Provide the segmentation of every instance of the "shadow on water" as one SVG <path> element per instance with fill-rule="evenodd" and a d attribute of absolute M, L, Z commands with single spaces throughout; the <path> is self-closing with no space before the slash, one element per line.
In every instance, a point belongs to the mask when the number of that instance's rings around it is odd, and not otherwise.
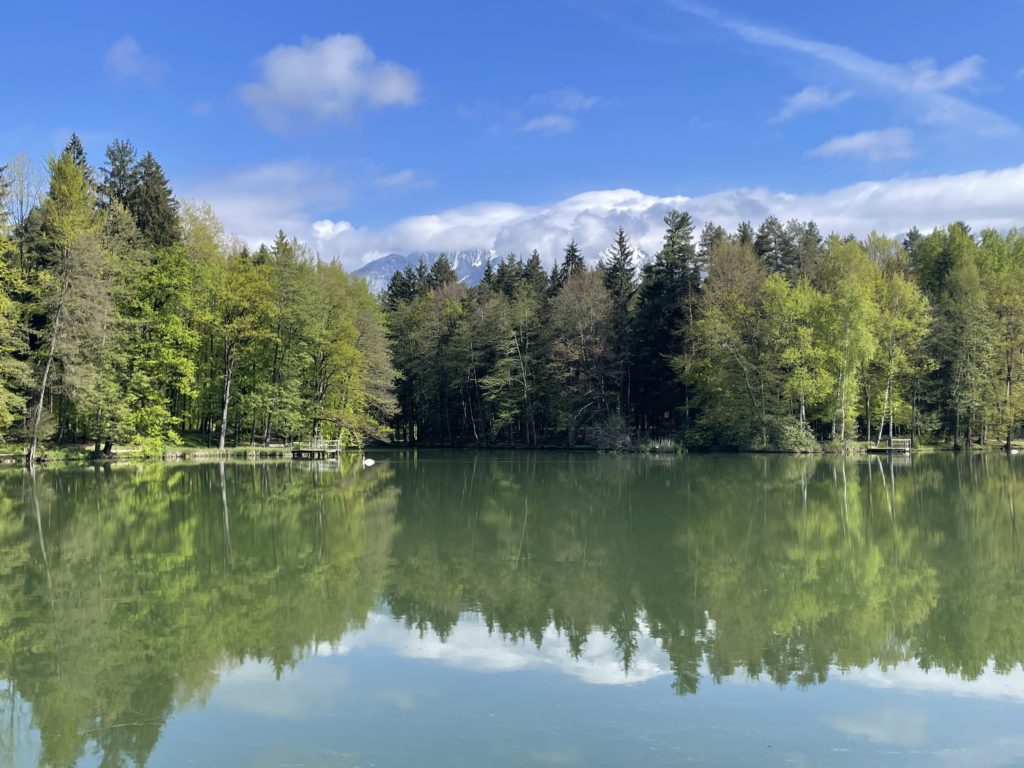
<path fill-rule="evenodd" d="M 1001 454 L 919 456 L 908 462 L 876 457 L 693 456 L 680 459 L 562 454 L 393 453 L 366 470 L 355 460 L 336 466 L 301 463 L 142 465 L 0 473 L 0 675 L 5 681 L 1 754 L 30 726 L 38 731 L 42 765 L 71 765 L 89 750 L 103 755 L 103 765 L 145 764 L 171 714 L 206 703 L 223 670 L 255 658 L 285 675 L 319 644 L 332 644 L 364 626 L 371 612 L 385 610 L 412 632 L 433 632 L 444 641 L 470 613 L 507 640 L 540 647 L 555 629 L 578 657 L 596 631 L 612 639 L 623 670 L 631 670 L 642 638 L 653 638 L 669 657 L 676 691 L 694 694 L 703 681 L 746 675 L 801 685 L 822 684 L 834 670 L 907 662 L 972 679 L 991 666 L 1004 673 L 1024 662 L 1024 592 L 1017 513 L 1024 463 Z"/>

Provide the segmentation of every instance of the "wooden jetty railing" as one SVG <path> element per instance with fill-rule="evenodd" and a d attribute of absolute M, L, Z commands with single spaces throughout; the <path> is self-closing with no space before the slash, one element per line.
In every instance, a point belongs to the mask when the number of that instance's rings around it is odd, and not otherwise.
<path fill-rule="evenodd" d="M 910 438 L 899 438 L 891 437 L 882 440 L 869 447 L 868 451 L 874 453 L 911 453 L 912 442 Z"/>
<path fill-rule="evenodd" d="M 293 459 L 315 460 L 319 460 L 337 457 L 341 449 L 340 440 L 333 440 L 313 439 L 308 441 L 293 443 L 291 450 Z"/>

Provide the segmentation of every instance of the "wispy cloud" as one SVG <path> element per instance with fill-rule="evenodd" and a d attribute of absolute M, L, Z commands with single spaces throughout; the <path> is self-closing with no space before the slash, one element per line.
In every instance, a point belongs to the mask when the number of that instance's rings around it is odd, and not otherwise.
<path fill-rule="evenodd" d="M 125 36 L 116 41 L 107 51 L 105 57 L 105 64 L 108 74 L 115 79 L 122 81 L 137 80 L 148 86 L 153 86 L 157 84 L 165 73 L 167 68 L 165 64 L 156 57 L 144 53 L 138 41 L 133 36 Z"/>
<path fill-rule="evenodd" d="M 254 167 L 239 170 L 226 176 L 183 188 L 183 197 L 209 202 L 224 223 L 226 232 L 253 244 L 271 241 L 279 228 L 288 234 L 311 239 L 316 212 L 327 210 L 336 211 L 344 206 L 348 198 L 348 189 L 336 179 L 332 171 L 305 161 L 294 160 L 268 163 Z M 341 228 L 328 231 L 333 235 L 340 234 Z"/>
<path fill-rule="evenodd" d="M 577 114 L 592 109 L 600 103 L 600 98 L 586 94 L 575 88 L 567 87 L 536 94 L 529 99 L 529 105 L 533 107 L 543 107 L 550 111 L 544 114 L 527 119 L 520 124 L 520 131 L 550 135 L 558 135 L 572 132 L 578 126 L 579 120 Z"/>
<path fill-rule="evenodd" d="M 600 103 L 600 99 L 596 96 L 588 95 L 575 88 L 568 87 L 552 90 L 532 96 L 529 101 L 531 105 L 544 107 L 563 112 L 577 112 L 592 109 Z"/>
<path fill-rule="evenodd" d="M 847 90 L 836 92 L 824 87 L 816 86 L 808 86 L 785 100 L 779 111 L 769 122 L 778 123 L 787 121 L 801 114 L 819 111 L 836 107 L 849 99 L 853 96 L 852 91 Z"/>
<path fill-rule="evenodd" d="M 410 69 L 393 62 L 380 60 L 359 36 L 338 34 L 321 39 L 304 39 L 300 45 L 279 45 L 259 59 L 260 79 L 241 88 L 241 98 L 259 114 L 269 128 L 276 131 L 285 131 L 299 121 L 311 121 L 316 124 L 349 121 L 360 108 L 367 109 L 415 104 L 419 98 L 419 79 Z"/>
<path fill-rule="evenodd" d="M 377 186 L 389 188 L 416 188 L 429 187 L 434 185 L 434 180 L 423 178 L 414 169 L 404 169 L 396 172 L 377 177 L 374 182 Z"/>
<path fill-rule="evenodd" d="M 575 119 L 569 116 L 555 113 L 551 113 L 530 119 L 523 123 L 521 130 L 525 132 L 532 132 L 541 133 L 549 135 L 555 135 L 568 133 L 575 129 L 577 124 Z"/>
<path fill-rule="evenodd" d="M 815 156 L 862 155 L 875 162 L 891 159 L 905 159 L 913 156 L 912 133 L 905 128 L 893 128 L 891 129 L 859 132 L 851 135 L 835 137 L 810 152 Z"/>
<path fill-rule="evenodd" d="M 788 51 L 809 57 L 832 67 L 852 81 L 886 94 L 916 101 L 921 114 L 921 121 L 927 123 L 958 124 L 980 135 L 992 136 L 1014 134 L 1019 127 L 1008 118 L 949 91 L 972 83 L 980 76 L 983 60 L 979 55 L 970 56 L 945 67 L 939 67 L 933 60 L 918 60 L 907 63 L 892 63 L 873 58 L 847 47 L 811 39 L 728 16 L 715 9 L 690 0 L 670 0 L 675 7 L 733 33 L 752 44 Z"/>

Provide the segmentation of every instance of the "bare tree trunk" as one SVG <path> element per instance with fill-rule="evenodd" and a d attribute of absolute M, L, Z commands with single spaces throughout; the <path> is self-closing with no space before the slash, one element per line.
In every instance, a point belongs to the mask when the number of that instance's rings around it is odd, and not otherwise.
<path fill-rule="evenodd" d="M 51 334 L 51 341 L 40 387 L 37 404 L 32 419 L 27 457 L 27 463 L 31 466 L 36 462 L 38 443 L 38 430 L 42 416 L 45 397 L 53 361 L 55 356 L 56 344 L 60 327 L 61 314 L 63 302 L 63 295 L 58 305 Z"/>
<path fill-rule="evenodd" d="M 234 360 L 233 345 L 227 345 L 225 349 L 225 358 L 223 392 L 222 401 L 222 412 L 219 436 L 219 451 L 225 450 L 228 418 Z"/>
<path fill-rule="evenodd" d="M 875 445 L 880 444 L 885 426 L 887 411 L 889 416 L 889 432 L 890 444 L 892 437 L 891 395 L 891 380 L 887 380 L 887 384 L 886 393 L 883 410 L 880 419 L 878 438 Z M 869 436 L 870 439 L 870 431 Z"/>
<path fill-rule="evenodd" d="M 1006 392 L 1006 412 L 1007 426 L 1005 446 L 1006 451 L 1011 448 L 1012 442 L 1013 420 L 1011 407 L 1012 393 L 1012 366 L 1008 359 L 1006 369 L 1006 378 L 1005 382 Z"/>

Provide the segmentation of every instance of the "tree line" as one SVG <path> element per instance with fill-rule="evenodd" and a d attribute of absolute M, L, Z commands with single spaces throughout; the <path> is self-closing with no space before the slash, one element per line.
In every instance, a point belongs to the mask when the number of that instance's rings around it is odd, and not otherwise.
<path fill-rule="evenodd" d="M 974 232 L 959 222 L 925 235 L 914 228 L 904 237 L 823 235 L 812 221 L 743 223 L 734 232 L 709 222 L 698 232 L 688 212 L 669 211 L 662 248 L 643 260 L 622 228 L 595 268 L 572 241 L 550 271 L 538 251 L 489 263 L 480 285 L 466 286 L 445 257 L 395 272 L 382 296 L 373 296 L 366 283 L 282 232 L 273 242 L 253 249 L 226 235 L 210 206 L 177 201 L 157 159 L 120 140 L 107 147 L 103 165 L 93 167 L 75 136 L 41 174 L 21 155 L 0 171 L 0 432 L 34 458 L 44 443 L 88 443 L 99 456 L 121 442 L 154 448 L 185 439 L 221 448 L 320 435 L 359 445 L 370 438 L 421 445 L 645 447 L 660 442 L 694 448 L 807 450 L 899 435 L 966 446 L 997 441 L 1010 447 L 1020 427 L 1024 337 L 1024 237 L 1019 230 Z"/>
<path fill-rule="evenodd" d="M 100 168 L 91 166 L 76 135 L 62 152 L 49 159 L 43 175 L 22 155 L 0 170 L 0 419 L 4 440 L 26 444 L 29 461 L 34 461 L 44 441 L 93 444 L 95 454 L 109 453 L 114 443 L 138 443 L 156 448 L 189 435 L 219 447 L 322 433 L 355 444 L 380 433 L 394 409 L 393 379 L 382 308 L 363 282 L 281 233 L 273 243 L 253 250 L 227 237 L 209 205 L 182 204 L 175 198 L 161 166 L 150 152 L 140 157 L 130 141 L 113 141 Z"/>
<path fill-rule="evenodd" d="M 811 450 L 825 441 L 841 448 L 856 440 L 882 441 L 895 435 L 951 442 L 955 448 L 996 440 L 1010 446 L 1020 426 L 1024 325 L 1024 237 L 1019 230 L 974 232 L 959 222 L 926 235 L 913 228 L 902 241 L 874 233 L 864 238 L 822 234 L 814 223 L 767 218 L 756 228 L 743 222 L 734 233 L 709 222 L 698 233 L 688 212 L 670 211 L 661 251 L 644 264 L 622 228 L 596 267 L 588 267 L 578 244 L 570 241 L 559 264 L 547 273 L 536 250 L 524 261 L 513 253 L 488 270 L 479 286 L 461 285 L 447 258 L 394 273 L 384 296 L 398 379 L 396 439 L 431 444 L 575 445 L 582 442 L 605 448 L 632 449 L 663 438 L 677 438 L 695 448 Z"/>

